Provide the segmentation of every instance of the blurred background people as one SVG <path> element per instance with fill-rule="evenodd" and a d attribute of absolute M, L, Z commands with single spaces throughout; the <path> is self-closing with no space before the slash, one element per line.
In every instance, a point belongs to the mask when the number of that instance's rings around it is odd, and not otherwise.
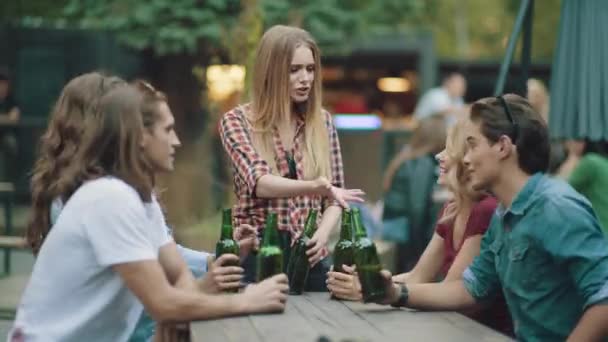
<path fill-rule="evenodd" d="M 19 121 L 20 115 L 20 110 L 17 102 L 13 95 L 11 85 L 10 74 L 6 68 L 0 68 L 0 125 L 14 125 Z M 0 131 L 0 179 L 4 181 L 10 181 L 14 180 L 14 173 L 15 165 L 18 149 L 17 139 L 13 131 L 4 129 Z"/>
<path fill-rule="evenodd" d="M 527 82 L 527 98 L 531 105 L 541 116 L 548 123 L 549 107 L 549 94 L 547 88 L 541 80 L 530 78 Z"/>
<path fill-rule="evenodd" d="M 445 118 L 447 123 L 453 123 L 458 115 L 466 110 L 466 108 L 463 97 L 466 92 L 467 85 L 465 77 L 462 74 L 454 72 L 447 75 L 443 80 L 441 86 L 429 90 L 423 95 L 418 103 L 414 112 L 414 116 L 419 120 L 435 115 L 439 115 Z"/>
<path fill-rule="evenodd" d="M 12 93 L 11 83 L 8 70 L 4 68 L 0 68 L 0 123 L 11 123 L 19 121 L 20 113 L 19 106 Z"/>
<path fill-rule="evenodd" d="M 527 82 L 527 92 L 526 96 L 532 107 L 545 121 L 548 125 L 549 120 L 550 98 L 548 90 L 543 81 L 531 77 Z M 551 139 L 550 146 L 550 156 L 548 173 L 555 174 L 566 159 L 566 150 L 563 141 L 560 139 Z"/>
<path fill-rule="evenodd" d="M 608 145 L 605 141 L 568 140 L 565 144 L 568 155 L 566 159 L 559 169 L 557 175 L 562 178 L 567 179 L 570 184 L 590 201 L 595 212 L 602 226 L 604 233 L 608 235 Z"/>
<path fill-rule="evenodd" d="M 389 163 L 383 179 L 384 197 L 384 207 L 383 216 L 385 235 L 390 231 L 396 235 L 400 232 L 402 237 L 397 243 L 397 249 L 396 272 L 405 272 L 410 270 L 417 261 L 429 239 L 439 207 L 433 201 L 432 196 L 438 175 L 437 170 L 437 162 L 434 156 L 444 149 L 446 138 L 446 129 L 444 121 L 441 117 L 431 117 L 421 121 L 419 125 L 415 130 L 409 144 Z"/>

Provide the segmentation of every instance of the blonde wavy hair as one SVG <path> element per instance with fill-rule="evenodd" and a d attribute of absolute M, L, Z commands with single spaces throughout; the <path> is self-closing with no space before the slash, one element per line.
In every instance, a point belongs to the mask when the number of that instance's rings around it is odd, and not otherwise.
<path fill-rule="evenodd" d="M 450 159 L 452 164 L 446 176 L 448 190 L 454 195 L 453 200 L 448 203 L 441 218 L 439 219 L 439 223 L 445 223 L 452 222 L 465 205 L 476 201 L 483 197 L 484 192 L 473 190 L 468 181 L 468 177 L 464 163 L 464 157 L 466 153 L 466 128 L 467 118 L 463 117 L 458 120 L 448 131 L 446 142 L 445 152 Z"/>
<path fill-rule="evenodd" d="M 277 25 L 266 31 L 258 46 L 253 70 L 252 87 L 251 116 L 248 118 L 252 127 L 252 141 L 256 149 L 263 159 L 273 166 L 273 172 L 277 172 L 276 157 L 274 147 L 272 130 L 277 123 L 287 121 L 292 113 L 293 105 L 290 95 L 290 76 L 289 71 L 295 50 L 303 45 L 312 51 L 315 66 L 314 79 L 303 117 L 305 121 L 303 155 L 304 179 L 314 179 L 321 176 L 331 179 L 331 173 L 329 149 L 329 132 L 321 106 L 322 94 L 320 52 L 318 46 L 307 31 L 293 27 Z"/>

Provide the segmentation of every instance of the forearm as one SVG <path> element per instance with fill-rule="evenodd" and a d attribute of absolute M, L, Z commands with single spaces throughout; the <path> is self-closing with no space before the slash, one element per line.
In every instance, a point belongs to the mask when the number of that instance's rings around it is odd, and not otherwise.
<path fill-rule="evenodd" d="M 608 337 L 608 303 L 604 304 L 600 304 L 592 306 L 586 310 L 578 324 L 568 339 L 568 341 L 600 341 L 607 337 Z"/>
<path fill-rule="evenodd" d="M 567 179 L 576 167 L 580 161 L 580 157 L 576 156 L 569 156 L 562 164 L 559 168 L 557 172 L 557 177 L 564 179 Z"/>
<path fill-rule="evenodd" d="M 337 226 L 342 213 L 342 209 L 340 206 L 332 205 L 327 208 L 324 212 L 320 223 L 317 230 L 327 233 L 328 237 L 330 232 Z"/>
<path fill-rule="evenodd" d="M 176 280 L 174 285 L 175 287 L 180 289 L 198 291 L 199 287 L 197 282 L 193 275 L 189 269 L 187 269 L 187 271 L 181 273 Z"/>
<path fill-rule="evenodd" d="M 246 304 L 242 297 L 242 294 L 232 295 L 224 295 L 220 294 L 210 295 L 196 291 L 172 287 L 166 291 L 158 300 L 159 304 L 156 308 L 146 308 L 151 314 L 156 321 L 163 323 L 211 319 L 247 313 Z"/>
<path fill-rule="evenodd" d="M 426 276 L 419 271 L 421 270 L 413 269 L 412 271 L 401 275 L 399 275 L 404 281 L 405 283 L 410 284 L 414 284 L 429 283 L 433 281 L 432 277 Z"/>
<path fill-rule="evenodd" d="M 268 174 L 259 178 L 255 188 L 256 196 L 260 198 L 284 198 L 305 195 L 318 194 L 320 191 L 318 182 L 313 180 L 312 181 L 294 180 L 274 175 Z"/>
<path fill-rule="evenodd" d="M 432 238 L 419 260 L 407 277 L 406 283 L 428 283 L 435 282 L 443 264 L 444 259 L 444 240 L 439 234 L 434 233 Z"/>
<path fill-rule="evenodd" d="M 197 289 L 198 287 L 193 275 L 179 251 L 185 249 L 173 242 L 161 248 L 159 261 L 170 284 L 181 289 Z"/>
<path fill-rule="evenodd" d="M 471 296 L 464 286 L 463 281 L 453 281 L 449 282 L 422 284 L 415 284 L 407 285 L 409 296 L 407 306 L 415 309 L 432 310 L 460 310 L 473 307 L 476 303 L 475 299 Z"/>

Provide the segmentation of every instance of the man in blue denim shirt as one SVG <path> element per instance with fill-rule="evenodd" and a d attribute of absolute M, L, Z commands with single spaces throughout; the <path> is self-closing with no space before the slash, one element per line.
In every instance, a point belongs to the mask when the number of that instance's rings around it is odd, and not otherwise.
<path fill-rule="evenodd" d="M 464 272 L 462 280 L 446 283 L 397 286 L 386 280 L 390 286 L 385 303 L 422 309 L 464 309 L 490 298 L 502 289 L 513 319 L 517 339 L 531 341 L 581 341 L 600 340 L 608 335 L 608 242 L 604 237 L 590 203 L 564 182 L 551 179 L 541 173 L 547 169 L 549 157 L 549 143 L 546 125 L 525 99 L 516 95 L 508 95 L 503 97 L 482 99 L 473 104 L 467 136 L 468 149 L 465 159 L 473 188 L 490 190 L 499 200 L 500 205 L 481 244 L 480 254 Z"/>

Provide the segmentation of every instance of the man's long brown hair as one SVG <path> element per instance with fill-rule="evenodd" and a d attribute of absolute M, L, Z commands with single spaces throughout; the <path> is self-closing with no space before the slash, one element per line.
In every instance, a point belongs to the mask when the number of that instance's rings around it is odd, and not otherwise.
<path fill-rule="evenodd" d="M 141 112 L 142 96 L 138 90 L 129 85 L 123 85 L 112 90 L 101 99 L 99 106 L 99 116 L 98 129 L 88 131 L 83 138 L 83 145 L 76 155 L 72 163 L 59 178 L 57 182 L 57 191 L 65 196 L 66 202 L 84 182 L 104 176 L 113 176 L 120 179 L 135 189 L 143 202 L 150 202 L 154 185 L 153 172 L 146 161 L 141 149 L 144 127 Z"/>
<path fill-rule="evenodd" d="M 59 177 L 72 161 L 82 141 L 82 137 L 88 129 L 94 129 L 96 125 L 92 124 L 98 111 L 99 99 L 110 90 L 125 83 L 121 78 L 104 76 L 96 71 L 78 76 L 70 81 L 63 89 L 51 113 L 48 128 L 39 141 L 39 156 L 34 167 L 31 180 L 32 206 L 33 212 L 27 227 L 26 236 L 28 243 L 36 255 L 51 227 L 50 216 L 50 207 L 53 200 L 58 198 L 64 200 L 64 194 L 57 192 L 57 182 Z"/>

